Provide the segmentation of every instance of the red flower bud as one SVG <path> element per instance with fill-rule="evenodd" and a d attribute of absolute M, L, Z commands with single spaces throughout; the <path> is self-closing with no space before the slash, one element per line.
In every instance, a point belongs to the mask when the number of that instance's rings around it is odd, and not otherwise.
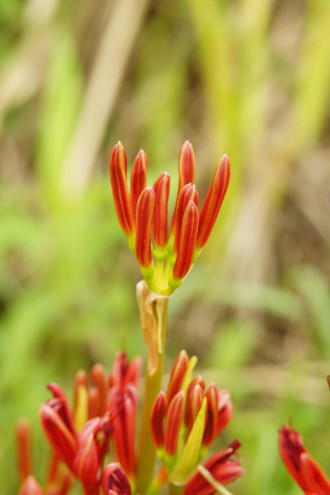
<path fill-rule="evenodd" d="M 199 248 L 203 247 L 209 238 L 227 190 L 230 178 L 230 167 L 227 155 L 224 155 L 221 160 L 217 168 L 211 185 L 201 209 L 197 240 L 196 242 Z"/>
<path fill-rule="evenodd" d="M 283 426 L 279 433 L 279 448 L 282 459 L 288 471 L 297 483 L 306 494 L 329 495 L 330 493 L 330 481 L 316 461 L 312 458 L 305 448 L 303 442 L 303 438 L 298 432 L 287 426 Z"/>
<path fill-rule="evenodd" d="M 32 472 L 31 446 L 31 431 L 30 426 L 27 420 L 23 419 L 17 424 L 16 432 L 18 447 L 18 458 L 19 470 L 21 481 L 24 481 Z"/>
<path fill-rule="evenodd" d="M 186 209 L 188 205 L 191 200 L 198 206 L 199 200 L 199 195 L 197 190 L 194 185 L 189 183 L 184 186 L 181 190 L 178 200 L 176 217 L 176 223 L 174 241 L 174 250 L 177 254 L 178 250 L 178 246 L 182 227 L 183 221 L 183 217 Z"/>
<path fill-rule="evenodd" d="M 192 145 L 189 141 L 185 141 L 180 151 L 179 158 L 179 190 L 181 190 L 184 185 L 190 183 L 194 183 L 195 177 L 195 167 L 196 169 L 195 157 Z"/>
<path fill-rule="evenodd" d="M 177 212 L 178 204 L 180 193 L 183 187 L 187 184 L 193 184 L 195 179 L 195 158 L 193 149 L 191 143 L 187 140 L 183 145 L 180 151 L 179 158 L 179 164 L 178 171 L 179 175 L 178 190 L 175 208 L 172 219 L 171 228 L 172 233 L 176 229 L 177 221 Z"/>
<path fill-rule="evenodd" d="M 234 480 L 242 474 L 243 470 L 239 462 L 236 460 L 231 459 L 231 457 L 240 446 L 239 442 L 235 440 L 229 448 L 214 454 L 204 463 L 203 468 L 210 473 L 211 476 L 218 482 L 225 485 Z M 188 482 L 185 487 L 184 494 L 187 495 L 211 495 L 215 493 L 215 489 L 200 472 L 197 472 Z"/>
<path fill-rule="evenodd" d="M 131 385 L 127 385 L 124 391 L 115 385 L 110 391 L 109 397 L 110 407 L 113 414 L 113 437 L 117 458 L 128 476 L 134 476 L 136 467 L 135 450 L 136 425 L 137 413 L 137 389 Z"/>
<path fill-rule="evenodd" d="M 168 238 L 168 204 L 170 189 L 170 176 L 166 173 L 162 173 L 160 177 L 155 181 L 153 188 L 156 194 L 155 204 L 152 225 L 154 241 L 156 246 L 163 247 L 167 244 Z"/>
<path fill-rule="evenodd" d="M 89 418 L 94 418 L 98 416 L 101 408 L 101 399 L 99 395 L 99 391 L 96 387 L 92 387 L 89 389 L 88 396 L 88 406 Z"/>
<path fill-rule="evenodd" d="M 179 438 L 178 439 L 183 414 L 184 400 L 184 392 L 182 391 L 175 396 L 173 398 L 168 408 L 165 432 L 164 445 L 165 450 L 168 455 L 174 455 L 177 449 L 178 442 Z"/>
<path fill-rule="evenodd" d="M 138 261 L 141 266 L 146 268 L 150 266 L 152 262 L 151 237 L 151 226 L 155 200 L 155 191 L 150 187 L 145 189 L 140 196 L 137 204 L 136 223 L 136 239 L 135 248 Z"/>
<path fill-rule="evenodd" d="M 148 161 L 147 156 L 143 150 L 140 150 L 135 159 L 132 170 L 130 180 L 130 193 L 132 209 L 134 220 L 136 217 L 136 208 L 139 197 L 143 190 L 145 189 L 147 180 L 147 175 Z"/>
<path fill-rule="evenodd" d="M 217 430 L 217 436 L 224 430 L 231 420 L 233 413 L 233 407 L 232 402 L 230 398 L 230 393 L 226 390 L 218 390 L 218 407 Z"/>
<path fill-rule="evenodd" d="M 162 447 L 164 443 L 164 420 L 166 415 L 167 405 L 167 400 L 165 394 L 161 391 L 158 395 L 153 405 L 150 418 L 150 422 L 151 430 L 155 445 L 158 447 Z"/>
<path fill-rule="evenodd" d="M 203 402 L 204 396 L 203 390 L 199 384 L 198 384 L 193 387 L 187 395 L 187 400 L 185 416 L 185 422 L 188 432 L 190 432 Z"/>
<path fill-rule="evenodd" d="M 226 427 L 230 420 L 232 415 L 232 406 L 229 393 L 224 390 L 218 390 L 215 384 L 213 382 L 206 391 L 207 403 L 207 409 L 205 429 L 203 440 L 203 444 L 207 446 L 211 444 L 218 434 Z"/>
<path fill-rule="evenodd" d="M 126 476 L 119 463 L 112 462 L 105 467 L 102 474 L 101 483 L 103 495 L 131 495 L 131 490 L 129 482 Z"/>
<path fill-rule="evenodd" d="M 78 449 L 78 438 L 73 423 L 72 415 L 69 408 L 65 394 L 56 384 L 50 384 L 48 387 L 53 393 L 55 397 L 40 407 L 40 414 L 42 425 L 50 443 L 61 460 L 65 462 L 74 474 L 74 459 Z"/>
<path fill-rule="evenodd" d="M 140 357 L 135 357 L 129 364 L 126 354 L 123 352 L 117 354 L 114 361 L 113 370 L 110 376 L 110 387 L 117 386 L 123 390 L 128 384 L 132 385 L 137 388 L 138 386 L 139 380 L 141 373 L 142 362 Z"/>
<path fill-rule="evenodd" d="M 91 370 L 91 377 L 95 385 L 97 390 L 98 400 L 98 410 L 94 412 L 96 412 L 95 416 L 101 416 L 107 412 L 108 406 L 108 377 L 102 365 L 100 364 L 95 364 Z"/>
<path fill-rule="evenodd" d="M 177 251 L 177 258 L 173 270 L 173 277 L 176 279 L 182 279 L 188 272 L 192 264 L 196 241 L 197 236 L 199 219 L 196 204 L 191 199 L 186 208 L 183 217 Z"/>
<path fill-rule="evenodd" d="M 166 395 L 168 403 L 171 402 L 172 398 L 180 391 L 185 375 L 188 369 L 189 361 L 188 355 L 184 349 L 178 355 L 172 367 L 167 390 Z"/>
<path fill-rule="evenodd" d="M 110 159 L 109 171 L 110 173 L 110 180 L 118 219 L 122 229 L 126 235 L 132 234 L 134 230 L 134 221 L 130 199 L 127 184 L 127 158 L 125 150 L 122 144 L 118 142 L 113 149 Z"/>
<path fill-rule="evenodd" d="M 91 495 L 99 495 L 99 486 L 98 475 L 100 467 L 100 462 L 97 445 L 96 441 L 94 437 L 94 432 L 89 432 L 88 435 L 83 435 L 83 441 L 80 441 L 80 447 L 75 460 L 75 471 L 84 488 L 85 492 Z"/>

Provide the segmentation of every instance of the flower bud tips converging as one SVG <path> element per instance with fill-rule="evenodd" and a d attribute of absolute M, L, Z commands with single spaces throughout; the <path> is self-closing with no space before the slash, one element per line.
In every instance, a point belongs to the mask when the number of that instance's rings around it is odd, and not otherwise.
<path fill-rule="evenodd" d="M 164 296 L 169 296 L 178 288 L 196 260 L 210 235 L 226 193 L 230 176 L 229 162 L 226 154 L 221 160 L 217 168 L 209 190 L 199 213 L 199 193 L 194 183 L 196 166 L 194 152 L 191 143 L 187 140 L 183 145 L 179 154 L 178 179 L 178 188 L 172 217 L 169 221 L 168 207 L 170 192 L 170 176 L 164 171 L 151 187 L 147 187 L 148 158 L 144 151 L 140 150 L 135 159 L 130 178 L 130 190 L 127 184 L 127 158 L 124 148 L 120 142 L 115 145 L 110 158 L 110 178 L 116 211 L 120 225 L 128 240 L 129 247 L 135 254 L 143 276 L 150 290 L 155 293 Z"/>

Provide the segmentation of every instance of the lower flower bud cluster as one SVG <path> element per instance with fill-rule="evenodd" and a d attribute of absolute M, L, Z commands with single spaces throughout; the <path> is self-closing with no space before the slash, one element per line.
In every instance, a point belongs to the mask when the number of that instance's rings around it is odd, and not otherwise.
<path fill-rule="evenodd" d="M 19 495 L 68 495 L 78 480 L 86 495 L 129 495 L 136 492 L 136 478 L 138 471 L 138 460 L 136 456 L 136 436 L 138 393 L 138 385 L 142 363 L 138 357 L 129 364 L 124 353 L 116 357 L 112 372 L 108 375 L 100 364 L 91 369 L 90 380 L 83 371 L 77 373 L 74 388 L 74 399 L 72 408 L 64 391 L 55 383 L 47 385 L 53 397 L 41 406 L 40 415 L 42 426 L 52 449 L 51 461 L 46 483 L 43 487 L 37 482 L 32 469 L 30 432 L 28 424 L 24 421 L 19 424 L 17 431 L 21 485 Z M 212 442 L 231 420 L 232 406 L 229 393 L 212 384 L 206 387 L 203 378 L 199 375 L 192 377 L 193 368 L 196 362 L 195 358 L 189 359 L 186 353 L 182 350 L 174 364 L 166 394 L 161 391 L 154 404 L 150 420 L 152 434 L 163 466 L 152 481 L 152 493 L 159 493 L 165 482 L 183 485 L 185 495 L 210 495 L 216 492 L 216 483 L 226 484 L 240 476 L 242 468 L 235 454 L 240 444 L 236 440 L 226 449 L 212 455 L 201 465 L 202 460 Z"/>

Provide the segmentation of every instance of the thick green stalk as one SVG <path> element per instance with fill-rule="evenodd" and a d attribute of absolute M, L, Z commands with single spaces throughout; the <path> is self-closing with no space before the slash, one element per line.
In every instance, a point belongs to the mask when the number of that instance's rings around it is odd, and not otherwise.
<path fill-rule="evenodd" d="M 154 477 L 155 455 L 155 449 L 151 433 L 150 424 L 150 415 L 153 404 L 161 388 L 165 351 L 166 328 L 168 297 L 158 295 L 150 291 L 143 280 L 137 286 L 137 296 L 140 313 L 141 324 L 147 346 L 148 356 L 143 403 L 138 456 L 137 493 L 143 494 Z"/>

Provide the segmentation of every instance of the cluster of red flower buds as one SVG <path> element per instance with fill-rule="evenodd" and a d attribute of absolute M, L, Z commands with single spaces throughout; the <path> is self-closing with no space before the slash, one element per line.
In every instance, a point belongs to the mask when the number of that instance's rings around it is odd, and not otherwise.
<path fill-rule="evenodd" d="M 147 187 L 147 157 L 143 149 L 139 152 L 134 162 L 130 178 L 130 189 L 127 183 L 127 158 L 124 147 L 119 141 L 114 148 L 110 158 L 110 178 L 116 210 L 120 225 L 128 240 L 131 250 L 135 253 L 143 275 L 150 289 L 158 294 L 169 295 L 180 285 L 208 239 L 212 230 L 226 193 L 230 177 L 230 169 L 228 157 L 223 155 L 215 172 L 213 180 L 199 212 L 198 210 L 199 194 L 194 184 L 195 174 L 195 156 L 191 145 L 187 140 L 182 147 L 179 157 L 179 177 L 178 190 L 170 228 L 168 224 L 168 205 L 170 190 L 170 176 L 164 171 L 151 187 Z"/>
<path fill-rule="evenodd" d="M 56 383 L 48 386 L 54 397 L 42 406 L 40 412 L 42 426 L 53 449 L 51 466 L 45 489 L 41 488 L 32 473 L 29 448 L 29 432 L 24 423 L 18 428 L 19 457 L 22 483 L 19 495 L 66 495 L 74 478 L 80 481 L 86 495 L 99 495 L 101 489 L 104 495 L 130 495 L 136 470 L 135 447 L 137 408 L 137 388 L 141 367 L 141 360 L 137 357 L 129 364 L 124 353 L 120 353 L 115 360 L 112 373 L 108 375 L 101 365 L 95 365 L 91 371 L 92 386 L 88 387 L 88 379 L 83 371 L 78 372 L 75 382 L 74 405 L 71 411 L 65 392 Z M 104 467 L 105 459 L 109 452 L 110 442 L 114 445 L 117 462 L 112 462 Z"/>
<path fill-rule="evenodd" d="M 112 372 L 108 375 L 100 364 L 92 368 L 89 379 L 82 370 L 77 373 L 74 386 L 74 401 L 71 409 L 65 393 L 57 384 L 47 386 L 54 396 L 41 406 L 40 413 L 42 425 L 52 449 L 51 461 L 45 485 L 41 487 L 33 473 L 31 455 L 31 434 L 26 421 L 21 422 L 18 427 L 19 462 L 21 477 L 20 495 L 68 495 L 76 479 L 80 483 L 86 495 L 130 495 L 134 493 L 137 469 L 136 450 L 137 389 L 142 363 L 138 357 L 128 364 L 125 354 L 121 353 L 116 357 Z M 166 394 L 161 391 L 155 401 L 150 419 L 152 433 L 163 467 L 153 481 L 158 488 L 167 481 L 184 486 L 185 495 L 212 495 L 217 491 L 216 484 L 227 484 L 242 474 L 242 468 L 235 454 L 240 444 L 236 440 L 228 448 L 210 456 L 204 463 L 200 464 L 212 442 L 231 420 L 232 406 L 229 394 L 226 390 L 220 390 L 213 384 L 206 387 L 202 376 L 192 376 L 196 358 L 189 358 L 183 350 L 174 363 Z"/>
<path fill-rule="evenodd" d="M 214 383 L 206 387 L 203 378 L 199 375 L 192 377 L 192 372 L 197 360 L 194 356 L 189 360 L 186 352 L 182 351 L 178 356 L 173 366 L 166 394 L 160 391 L 154 403 L 151 415 L 151 428 L 158 455 L 162 462 L 170 482 L 176 484 L 185 485 L 185 495 L 208 495 L 216 491 L 204 475 L 205 471 L 217 483 L 226 484 L 235 479 L 242 474 L 242 468 L 238 460 L 231 458 L 240 445 L 236 440 L 230 447 L 211 456 L 201 467 L 197 473 L 196 470 L 211 444 L 230 422 L 232 415 L 232 405 L 228 391 L 218 389 Z"/>
<path fill-rule="evenodd" d="M 330 495 L 330 481 L 316 461 L 311 456 L 304 446 L 302 436 L 290 427 L 285 425 L 280 429 L 279 436 L 279 448 L 282 459 L 288 471 L 306 495 Z"/>

